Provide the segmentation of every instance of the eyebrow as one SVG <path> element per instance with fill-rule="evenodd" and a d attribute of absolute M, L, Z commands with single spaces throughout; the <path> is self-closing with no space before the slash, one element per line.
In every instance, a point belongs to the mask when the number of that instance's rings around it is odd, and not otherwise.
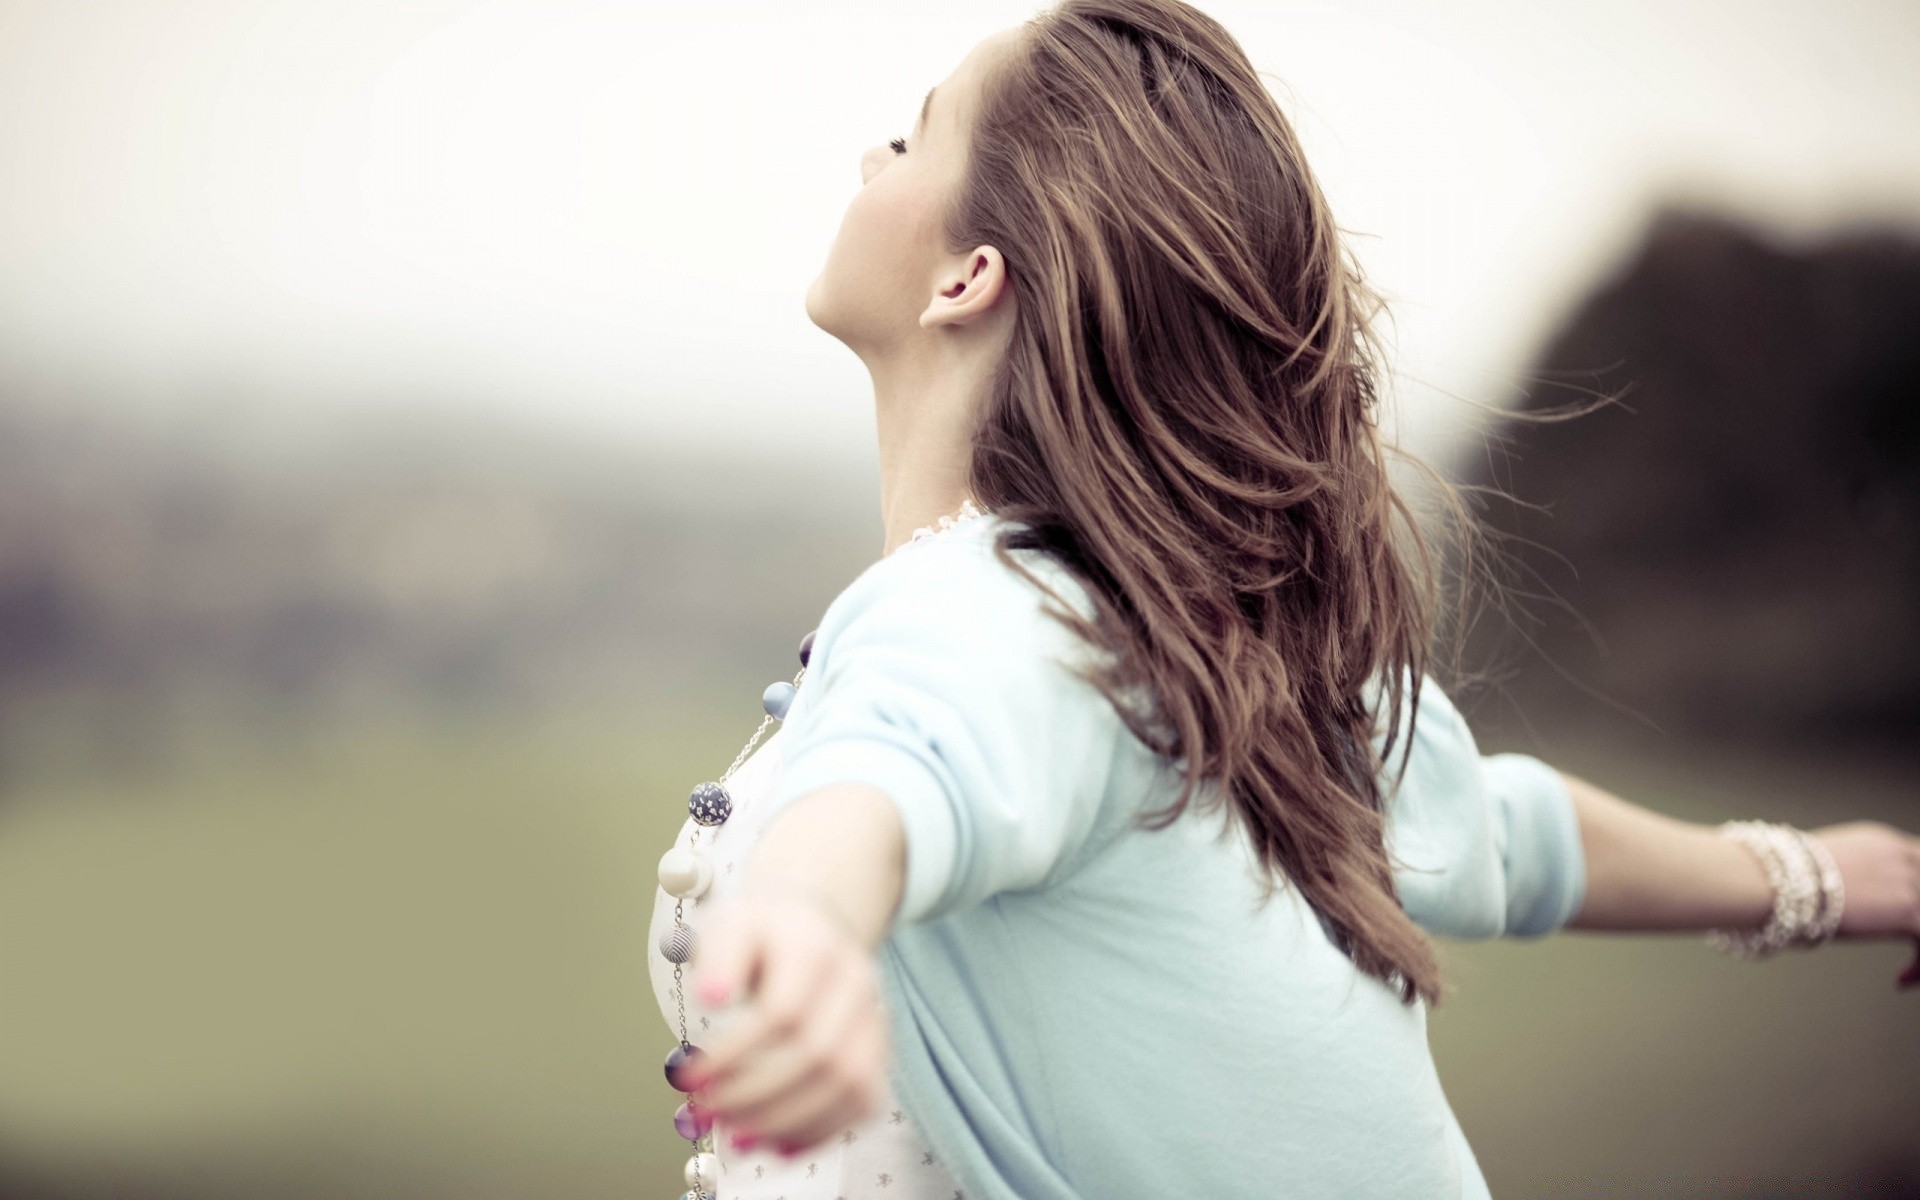
<path fill-rule="evenodd" d="M 926 124 L 930 108 L 935 89 L 931 87 L 924 100 L 916 126 L 916 130 L 923 128 Z"/>

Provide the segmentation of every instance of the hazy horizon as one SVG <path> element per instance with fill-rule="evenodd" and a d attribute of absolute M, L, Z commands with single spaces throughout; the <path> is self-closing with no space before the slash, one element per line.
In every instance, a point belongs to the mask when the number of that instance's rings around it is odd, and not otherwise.
<path fill-rule="evenodd" d="M 1039 11 L 1032 3 L 904 10 L 887 4 L 638 6 L 593 0 L 553 3 L 238 4 L 237 0 L 79 5 L 0 3 L 0 173 L 0 353 L 14 374 L 93 380 L 95 394 L 192 409 L 225 387 L 264 424 L 394 407 L 524 416 L 615 441 L 739 454 L 871 455 L 870 388 L 859 361 L 806 320 L 803 300 L 857 184 L 861 149 L 905 130 L 921 97 L 981 36 Z M 1863 220 L 1920 226 L 1920 95 L 1908 80 L 1920 50 L 1920 11 L 1896 2 L 1749 7 L 1725 0 L 1645 6 L 1306 2 L 1208 4 L 1266 75 L 1375 283 L 1390 295 L 1409 446 L 1469 414 L 1433 389 L 1500 403 L 1531 350 L 1628 247 L 1658 202 L 1698 202 L 1798 238 Z"/>

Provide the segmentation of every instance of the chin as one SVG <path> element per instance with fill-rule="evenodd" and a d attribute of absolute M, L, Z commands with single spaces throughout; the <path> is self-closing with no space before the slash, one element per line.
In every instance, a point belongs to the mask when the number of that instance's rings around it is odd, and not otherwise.
<path fill-rule="evenodd" d="M 850 315 L 836 303 L 826 276 L 823 272 L 808 288 L 805 297 L 805 307 L 808 318 L 816 327 L 850 346 L 857 335 L 857 322 L 849 319 Z"/>
<path fill-rule="evenodd" d="M 822 300 L 822 282 L 824 275 L 816 276 L 806 290 L 803 302 L 808 319 L 819 328 L 830 331 L 824 318 L 824 306 Z"/>
<path fill-rule="evenodd" d="M 808 318 L 816 327 L 838 338 L 845 323 L 842 315 L 837 310 L 826 273 L 822 273 L 813 280 L 806 293 L 805 305 Z"/>

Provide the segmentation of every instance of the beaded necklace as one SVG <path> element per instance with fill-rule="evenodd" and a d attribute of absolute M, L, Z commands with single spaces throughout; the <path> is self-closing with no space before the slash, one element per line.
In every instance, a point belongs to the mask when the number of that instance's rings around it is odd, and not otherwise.
<path fill-rule="evenodd" d="M 693 1064 L 700 1050 L 688 1038 L 683 972 L 693 953 L 693 932 L 685 922 L 685 904 L 702 896 L 713 882 L 712 860 L 697 849 L 703 831 L 723 824 L 732 813 L 732 799 L 724 784 L 744 763 L 773 721 L 784 720 L 807 670 L 816 630 L 808 632 L 798 646 L 801 668 L 791 682 L 777 681 L 767 687 L 761 700 L 766 717 L 718 781 L 697 784 L 688 799 L 688 810 L 695 824 L 687 846 L 674 845 L 660 859 L 658 872 L 661 888 L 676 898 L 673 925 L 662 937 L 657 949 L 673 967 L 673 993 L 677 1011 L 678 1041 L 665 1060 L 665 1076 L 672 1087 L 690 1096 L 674 1113 L 675 1131 L 694 1145 L 683 1174 L 689 1189 L 680 1200 L 714 1200 L 719 1165 L 712 1134 L 712 1116 L 695 1104 L 680 1079 L 681 1070 Z M 968 497 L 955 513 L 941 516 L 935 524 L 919 527 L 893 554 L 909 545 L 990 514 Z"/>

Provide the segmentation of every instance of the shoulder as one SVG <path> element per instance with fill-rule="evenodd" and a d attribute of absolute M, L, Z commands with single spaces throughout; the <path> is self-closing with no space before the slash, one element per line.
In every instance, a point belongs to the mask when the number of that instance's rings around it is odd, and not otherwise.
<path fill-rule="evenodd" d="M 1423 674 L 1416 683 L 1410 668 L 1402 664 L 1400 671 L 1401 691 L 1394 726 L 1396 747 L 1404 745 L 1410 737 L 1418 743 L 1447 742 L 1473 744 L 1471 728 L 1448 693 L 1431 674 Z M 1385 738 L 1388 731 L 1384 680 L 1377 674 L 1363 688 L 1364 705 L 1374 716 L 1373 729 L 1376 742 Z"/>
<path fill-rule="evenodd" d="M 1012 523 L 991 514 L 965 526 L 902 546 L 868 566 L 832 600 L 819 622 L 814 653 L 830 660 L 836 642 L 912 641 L 934 654 L 1086 651 L 1091 649 L 1050 610 L 1072 610 L 1091 621 L 1097 611 L 1086 584 L 1054 556 L 1037 549 L 1010 548 L 1004 560 L 996 550 L 996 542 Z"/>

